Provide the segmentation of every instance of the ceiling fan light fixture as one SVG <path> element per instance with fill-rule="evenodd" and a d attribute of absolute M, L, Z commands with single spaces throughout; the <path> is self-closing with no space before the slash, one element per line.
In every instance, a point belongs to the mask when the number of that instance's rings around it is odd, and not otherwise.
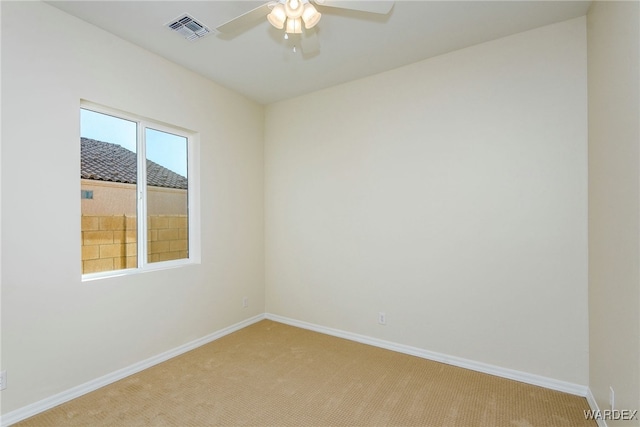
<path fill-rule="evenodd" d="M 304 10 L 302 14 L 302 19 L 307 29 L 313 28 L 319 21 L 321 17 L 321 13 L 319 13 L 311 3 L 305 3 L 304 6 Z"/>
<path fill-rule="evenodd" d="M 286 29 L 286 33 L 291 34 L 301 34 L 302 32 L 302 22 L 300 18 L 294 18 L 296 19 L 289 18 L 288 20 L 287 18 Z"/>
<path fill-rule="evenodd" d="M 303 13 L 304 9 L 304 5 L 302 0 L 286 0 L 284 7 L 286 15 L 289 19 L 296 19 L 301 17 Z"/>
<path fill-rule="evenodd" d="M 285 21 L 287 17 L 284 6 L 281 4 L 277 4 L 273 9 L 267 16 L 267 20 L 277 29 L 283 29 Z"/>

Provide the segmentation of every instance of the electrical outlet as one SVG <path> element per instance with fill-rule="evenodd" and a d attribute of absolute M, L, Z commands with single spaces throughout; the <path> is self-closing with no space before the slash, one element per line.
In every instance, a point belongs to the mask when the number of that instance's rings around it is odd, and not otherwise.
<path fill-rule="evenodd" d="M 0 390 L 2 390 L 6 389 L 7 385 L 7 374 L 6 370 L 4 370 L 0 372 Z"/>
<path fill-rule="evenodd" d="M 379 312 L 378 315 L 378 323 L 381 325 L 386 325 L 386 314 L 383 312 Z"/>
<path fill-rule="evenodd" d="M 248 308 L 249 304 L 249 300 L 248 297 L 243 297 L 242 304 L 243 308 Z"/>
<path fill-rule="evenodd" d="M 609 399 L 610 409 L 613 411 L 615 408 L 615 396 L 613 388 L 610 385 Z"/>

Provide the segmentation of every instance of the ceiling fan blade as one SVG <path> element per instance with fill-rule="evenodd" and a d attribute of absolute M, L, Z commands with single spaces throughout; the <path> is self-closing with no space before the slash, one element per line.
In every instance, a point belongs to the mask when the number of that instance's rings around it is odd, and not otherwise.
<path fill-rule="evenodd" d="M 237 17 L 227 22 L 222 24 L 215 29 L 221 33 L 226 34 L 235 33 L 245 29 L 255 22 L 264 17 L 270 13 L 270 5 L 274 2 L 268 2 Z"/>
<path fill-rule="evenodd" d="M 300 40 L 300 46 L 302 53 L 306 56 L 312 56 L 320 52 L 320 45 L 318 36 L 315 27 L 309 30 L 305 30 Z"/>
<path fill-rule="evenodd" d="M 394 5 L 394 1 L 388 0 L 373 0 L 369 1 L 365 0 L 314 0 L 315 3 L 321 6 L 339 8 L 360 11 L 379 14 L 388 14 Z"/>

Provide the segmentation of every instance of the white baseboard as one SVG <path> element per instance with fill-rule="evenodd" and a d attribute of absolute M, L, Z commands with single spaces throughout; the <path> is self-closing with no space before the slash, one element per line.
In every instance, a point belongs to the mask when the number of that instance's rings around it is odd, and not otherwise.
<path fill-rule="evenodd" d="M 598 406 L 590 390 L 587 386 L 567 382 L 466 359 L 395 343 L 345 331 L 326 327 L 273 314 L 266 313 L 255 316 L 163 353 L 70 389 L 3 415 L 0 419 L 0 426 L 5 427 L 15 423 L 124 378 L 218 339 L 248 326 L 266 318 L 278 322 L 390 350 L 484 373 L 518 381 L 580 396 L 586 398 L 592 410 L 597 410 Z M 602 420 L 597 420 L 599 427 L 607 427 L 606 423 Z"/>
<path fill-rule="evenodd" d="M 209 343 L 264 319 L 265 315 L 261 314 L 214 332 L 206 336 L 160 354 L 88 382 L 3 415 L 0 420 L 0 426 L 4 427 L 13 424 L 56 406 L 93 391 L 175 357 Z"/>
<path fill-rule="evenodd" d="M 591 392 L 587 386 L 572 383 L 488 364 L 413 347 L 340 330 L 326 327 L 277 315 L 266 313 L 265 318 L 278 322 L 362 343 L 414 356 L 476 371 L 513 380 L 575 395 L 586 397 Z"/>
<path fill-rule="evenodd" d="M 600 409 L 598 405 L 596 400 L 591 391 L 592 390 L 588 388 L 586 398 L 591 410 L 596 413 L 600 413 Z M 605 420 L 601 418 L 597 418 L 596 421 L 598 425 L 598 427 L 607 427 L 607 424 Z"/>

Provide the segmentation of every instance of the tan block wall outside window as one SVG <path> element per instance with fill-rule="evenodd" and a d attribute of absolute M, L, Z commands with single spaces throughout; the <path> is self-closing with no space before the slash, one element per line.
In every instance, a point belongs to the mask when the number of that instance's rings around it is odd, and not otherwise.
<path fill-rule="evenodd" d="M 82 230 L 81 234 L 82 252 L 82 273 L 85 274 L 137 267 L 137 246 L 136 217 L 128 215 L 82 215 Z M 188 220 L 187 215 L 154 215 L 149 217 L 148 242 L 148 262 L 156 262 L 188 258 Z"/>

